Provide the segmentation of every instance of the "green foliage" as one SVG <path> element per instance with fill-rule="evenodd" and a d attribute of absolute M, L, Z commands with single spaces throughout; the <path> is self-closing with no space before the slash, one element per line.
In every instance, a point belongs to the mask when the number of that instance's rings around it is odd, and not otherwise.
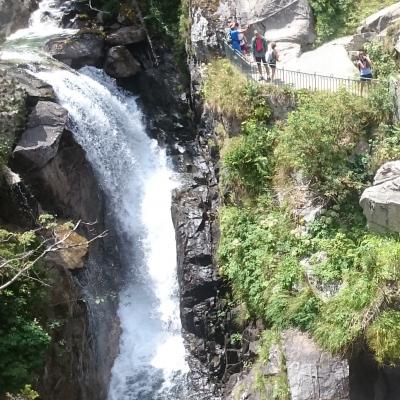
<path fill-rule="evenodd" d="M 179 33 L 180 21 L 181 0 L 148 0 L 150 16 L 153 20 L 158 28 L 163 32 L 171 36 L 175 36 Z"/>
<path fill-rule="evenodd" d="M 250 209 L 239 209 L 235 207 L 227 207 L 220 210 L 221 239 L 218 254 L 221 270 L 234 284 L 234 295 L 245 302 L 249 311 L 262 316 L 265 311 L 264 307 L 265 303 L 264 293 L 267 288 L 268 277 L 271 277 L 287 247 L 291 238 L 289 226 L 291 222 L 288 216 L 277 213 L 262 215 L 262 209 L 258 210 L 260 214 L 255 213 Z"/>
<path fill-rule="evenodd" d="M 310 4 L 313 10 L 316 19 L 317 43 L 319 44 L 328 40 L 341 36 L 354 33 L 357 27 L 362 24 L 362 21 L 369 16 L 381 9 L 396 2 L 396 0 L 361 0 L 357 1 L 353 0 L 310 0 Z"/>
<path fill-rule="evenodd" d="M 373 141 L 372 146 L 372 155 L 369 162 L 370 166 L 371 172 L 374 173 L 386 162 L 396 160 L 399 158 L 400 152 L 400 125 L 389 126 L 385 125 L 381 126 L 376 136 Z"/>
<path fill-rule="evenodd" d="M 380 84 L 372 89 L 368 98 L 356 97 L 343 90 L 337 93 L 297 93 L 297 110 L 290 113 L 286 122 L 271 123 L 271 111 L 264 88 L 246 84 L 239 73 L 225 61 L 218 60 L 210 65 L 204 91 L 207 105 L 225 117 L 234 118 L 242 122 L 241 136 L 229 139 L 229 134 L 223 130 L 224 147 L 221 152 L 221 187 L 235 197 L 224 196 L 225 206 L 220 209 L 221 235 L 218 252 L 218 259 L 222 275 L 230 282 L 235 301 L 246 309 L 252 318 L 262 318 L 269 329 L 278 330 L 294 327 L 312 333 L 322 347 L 334 353 L 345 353 L 356 343 L 366 340 L 380 362 L 391 363 L 397 362 L 396 341 L 391 335 L 397 334 L 398 322 L 396 318 L 378 318 L 384 313 L 394 310 L 400 299 L 397 288 L 400 277 L 400 242 L 398 236 L 379 236 L 368 233 L 364 216 L 358 203 L 361 190 L 370 183 L 375 168 L 385 161 L 399 157 L 400 145 L 398 127 L 390 124 L 393 109 L 387 80 L 382 79 Z M 296 186 L 304 185 L 312 193 L 325 200 L 326 211 L 306 228 L 300 229 L 301 220 L 294 218 L 286 197 L 292 197 L 295 205 L 304 206 L 296 197 Z M 265 380 L 261 379 L 260 387 L 265 387 Z M 261 355 L 268 352 L 261 349 Z"/>
<path fill-rule="evenodd" d="M 50 338 L 45 328 L 45 322 L 42 318 L 42 308 L 45 303 L 45 293 L 41 282 L 46 280 L 41 268 L 38 264 L 32 271 L 34 279 L 24 275 L 5 290 L 0 291 L 0 387 L 2 391 L 15 392 L 26 384 L 34 381 L 37 372 L 43 367 L 44 357 Z M 0 258 L 3 265 L 0 275 L 0 283 L 7 281 L 21 268 L 22 261 L 20 258 L 22 254 L 31 254 L 29 258 L 33 259 L 36 254 L 35 250 L 40 246 L 40 240 L 34 232 L 13 233 L 0 229 Z M 5 264 L 8 260 L 9 264 Z"/>
<path fill-rule="evenodd" d="M 234 333 L 230 335 L 230 341 L 232 345 L 240 344 L 242 341 L 242 334 L 240 333 Z"/>
<path fill-rule="evenodd" d="M 23 389 L 21 389 L 19 393 L 17 395 L 13 395 L 9 393 L 6 394 L 6 399 L 9 400 L 34 400 L 38 398 L 39 398 L 39 394 L 34 390 L 32 389 L 31 385 L 25 385 Z"/>
<path fill-rule="evenodd" d="M 328 197 L 336 197 L 345 195 L 346 190 L 358 189 L 361 185 L 358 175 L 350 168 L 349 159 L 360 139 L 367 136 L 368 128 L 373 116 L 368 104 L 364 99 L 353 96 L 344 91 L 333 94 L 323 92 L 302 96 L 298 109 L 289 115 L 286 127 L 281 132 L 276 150 L 277 162 L 281 176 L 290 177 L 293 172 L 301 171 L 304 180 L 310 183 L 311 187 L 318 192 Z"/>
<path fill-rule="evenodd" d="M 339 35 L 345 26 L 349 16 L 354 13 L 356 6 L 356 2 L 353 0 L 311 0 L 310 4 L 313 10 L 316 20 L 316 28 L 319 43 L 324 42 Z"/>
<path fill-rule="evenodd" d="M 260 194 L 266 191 L 274 173 L 273 147 L 276 135 L 276 131 L 270 129 L 264 124 L 252 119 L 243 124 L 243 135 L 237 138 L 232 139 L 226 149 L 224 154 L 223 161 L 222 184 L 226 184 L 227 187 L 242 188 L 251 195 L 255 195 Z"/>
<path fill-rule="evenodd" d="M 400 362 L 400 312 L 395 310 L 383 311 L 377 318 L 368 328 L 366 336 L 368 344 L 371 349 L 375 354 L 376 358 L 380 363 L 395 366 Z"/>
<path fill-rule="evenodd" d="M 400 241 L 396 238 L 382 237 L 369 234 L 365 236 L 351 256 L 353 267 L 348 273 L 344 274 L 345 284 L 338 294 L 322 306 L 320 315 L 315 323 L 314 334 L 319 343 L 325 348 L 332 352 L 343 352 L 348 350 L 351 345 L 365 334 L 373 320 L 375 315 L 379 314 L 387 299 L 391 297 L 396 298 L 397 294 L 393 294 L 391 288 L 393 283 L 400 279 Z M 377 358 L 381 357 L 377 352 Z"/>
<path fill-rule="evenodd" d="M 378 40 L 365 44 L 365 50 L 370 58 L 373 65 L 374 75 L 375 78 L 385 78 L 398 71 L 398 67 L 394 57 L 394 51 L 393 47 L 385 45 L 384 41 Z"/>
<path fill-rule="evenodd" d="M 206 74 L 205 82 L 203 88 L 203 94 L 207 105 L 217 112 L 222 113 L 227 116 L 236 118 L 242 120 L 249 116 L 253 107 L 251 101 L 259 91 L 250 85 L 244 75 L 239 72 L 228 60 L 222 59 L 218 59 L 208 64 Z"/>

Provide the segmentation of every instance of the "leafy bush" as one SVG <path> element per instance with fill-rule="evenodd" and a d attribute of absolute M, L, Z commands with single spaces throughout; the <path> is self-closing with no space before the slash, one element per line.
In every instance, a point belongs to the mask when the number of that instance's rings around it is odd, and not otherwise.
<path fill-rule="evenodd" d="M 324 92 L 302 96 L 298 109 L 289 115 L 286 126 L 280 134 L 276 152 L 279 175 L 286 176 L 289 180 L 293 173 L 300 171 L 303 175 L 303 179 L 309 183 L 314 190 L 328 197 L 336 197 L 345 195 L 347 190 L 361 187 L 358 177 L 350 167 L 349 159 L 360 139 L 367 136 L 368 128 L 372 118 L 372 112 L 365 100 L 351 95 L 344 90 L 334 94 Z"/>
<path fill-rule="evenodd" d="M 218 253 L 221 271 L 233 284 L 235 298 L 245 302 L 248 309 L 254 315 L 265 315 L 265 291 L 278 266 L 282 262 L 287 251 L 292 247 L 291 242 L 295 240 L 290 228 L 292 223 L 288 215 L 279 212 L 264 214 L 261 206 L 256 213 L 250 208 L 239 209 L 235 207 L 225 207 L 220 212 L 221 238 Z"/>
<path fill-rule="evenodd" d="M 385 78 L 398 71 L 398 67 L 394 57 L 394 50 L 392 46 L 386 46 L 385 43 L 379 40 L 377 40 L 366 44 L 365 49 L 367 53 L 370 58 L 373 65 L 374 77 L 377 78 Z"/>
<path fill-rule="evenodd" d="M 310 4 L 313 10 L 316 19 L 317 43 L 319 44 L 328 40 L 341 36 L 354 33 L 355 29 L 360 25 L 365 18 L 383 8 L 396 2 L 396 0 L 361 0 L 357 1 L 353 0 L 310 0 Z"/>
<path fill-rule="evenodd" d="M 46 302 L 42 282 L 45 277 L 39 265 L 35 269 L 35 280 L 25 275 L 4 290 L 0 291 L 0 385 L 1 391 L 15 392 L 26 384 L 34 381 L 36 375 L 43 366 L 45 354 L 50 338 L 44 327 L 41 309 Z M 15 234 L 1 229 L 0 234 L 0 258 L 4 264 L 5 260 L 13 260 L 7 267 L 3 267 L 0 274 L 0 283 L 9 280 L 20 268 L 18 257 L 23 253 L 32 251 L 32 258 L 36 256 L 34 251 L 39 245 L 39 238 L 32 232 L 27 232 L 20 234 Z"/>
<path fill-rule="evenodd" d="M 397 365 L 400 361 L 400 312 L 395 310 L 388 310 L 379 315 L 373 323 L 369 327 L 367 331 L 367 342 L 369 346 L 374 353 L 377 360 L 383 364 L 389 364 L 393 366 Z"/>
<path fill-rule="evenodd" d="M 314 334 L 319 343 L 325 348 L 332 352 L 345 352 L 357 340 L 367 332 L 375 316 L 379 315 L 387 300 L 390 296 L 392 284 L 400 279 L 400 243 L 397 239 L 370 235 L 366 235 L 351 256 L 354 266 L 345 276 L 345 285 L 335 297 L 321 307 L 321 312 L 315 324 Z M 380 357 L 378 352 L 376 358 Z"/>
<path fill-rule="evenodd" d="M 248 84 L 246 77 L 242 74 L 227 60 L 220 59 L 212 62 L 207 66 L 206 76 L 203 91 L 204 97 L 207 105 L 217 112 L 222 113 L 227 116 L 236 118 L 242 120 L 250 115 L 252 107 L 251 98 L 246 91 Z"/>
<path fill-rule="evenodd" d="M 338 36 L 345 26 L 348 18 L 356 9 L 356 2 L 353 0 L 309 0 L 314 13 L 316 21 L 316 29 L 319 43 L 324 42 Z"/>
<path fill-rule="evenodd" d="M 238 188 L 243 188 L 246 193 L 253 195 L 260 194 L 269 190 L 269 183 L 273 176 L 274 168 L 273 147 L 276 135 L 276 131 L 270 129 L 265 125 L 253 119 L 243 124 L 243 135 L 233 139 L 224 151 L 222 177 L 223 186 Z"/>
<path fill-rule="evenodd" d="M 399 159 L 400 153 L 400 125 L 395 125 L 393 126 L 381 126 L 372 144 L 372 155 L 370 159 L 370 168 L 373 174 L 386 162 L 395 160 Z"/>

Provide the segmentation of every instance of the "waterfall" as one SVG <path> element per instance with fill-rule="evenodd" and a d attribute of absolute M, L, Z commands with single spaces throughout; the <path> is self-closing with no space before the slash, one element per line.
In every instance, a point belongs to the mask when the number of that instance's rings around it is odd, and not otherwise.
<path fill-rule="evenodd" d="M 114 81 L 102 71 L 91 67 L 84 67 L 79 74 L 66 70 L 41 72 L 36 75 L 52 85 L 60 103 L 69 112 L 72 130 L 76 139 L 85 150 L 90 161 L 109 200 L 109 205 L 123 241 L 123 249 L 131 260 L 130 270 L 126 278 L 126 284 L 120 295 L 119 317 L 121 322 L 122 334 L 120 342 L 120 352 L 113 369 L 109 395 L 109 400 L 182 399 L 187 369 L 179 313 L 179 300 L 176 273 L 176 249 L 174 231 L 170 214 L 172 189 L 176 183 L 168 166 L 165 151 L 146 135 L 141 113 L 137 106 L 135 98 L 118 89 Z"/>
<path fill-rule="evenodd" d="M 32 15 L 30 27 L 9 37 L 0 55 L 2 59 L 30 62 L 41 61 L 42 67 L 35 75 L 53 86 L 59 102 L 69 113 L 71 130 L 76 140 L 84 149 L 107 199 L 109 216 L 114 222 L 119 238 L 121 257 L 127 265 L 127 272 L 123 272 L 124 285 L 119 295 L 119 315 L 121 330 L 119 354 L 113 367 L 108 400 L 188 400 L 187 366 L 179 312 L 179 297 L 176 270 L 176 251 L 175 234 L 171 217 L 171 192 L 178 183 L 169 165 L 165 150 L 147 136 L 141 112 L 134 97 L 117 86 L 115 81 L 100 70 L 87 66 L 77 73 L 64 66 L 48 62 L 48 57 L 40 52 L 40 46 L 47 37 L 69 33 L 58 27 L 57 20 L 61 17 L 55 0 L 43 0 L 38 11 Z"/>

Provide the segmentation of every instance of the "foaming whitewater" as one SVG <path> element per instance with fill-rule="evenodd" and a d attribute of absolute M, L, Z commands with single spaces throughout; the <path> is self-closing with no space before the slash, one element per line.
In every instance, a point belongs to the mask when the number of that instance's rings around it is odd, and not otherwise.
<path fill-rule="evenodd" d="M 117 87 L 116 83 L 102 71 L 89 67 L 76 72 L 53 60 L 39 49 L 48 38 L 69 34 L 73 31 L 60 28 L 59 24 L 62 14 L 58 5 L 65 2 L 57 0 L 42 0 L 37 11 L 32 16 L 29 27 L 10 36 L 2 47 L 0 54 L 2 59 L 39 63 L 41 71 L 34 74 L 53 86 L 60 104 L 69 112 L 71 129 L 77 142 L 83 147 L 106 196 L 110 214 L 108 220 L 112 219 L 119 237 L 119 249 L 122 262 L 126 267 L 125 284 L 119 295 L 119 315 L 121 330 L 119 353 L 113 367 L 108 400 L 185 400 L 190 398 L 187 379 L 188 367 L 186 362 L 179 311 L 179 298 L 176 271 L 176 251 L 175 234 L 171 218 L 171 193 L 177 183 L 169 166 L 165 151 L 147 136 L 135 98 Z"/>
<path fill-rule="evenodd" d="M 118 89 L 114 81 L 99 70 L 87 67 L 76 73 L 66 70 L 41 72 L 36 75 L 52 85 L 62 106 L 69 111 L 71 127 L 76 139 L 85 150 L 90 161 L 109 200 L 115 222 L 122 238 L 122 249 L 129 262 L 129 272 L 126 277 L 126 284 L 120 295 L 119 315 L 122 331 L 120 342 L 120 351 L 113 368 L 108 400 L 176 400 L 189 398 L 185 392 L 187 367 L 181 329 L 176 271 L 176 247 L 174 230 L 171 218 L 171 192 L 176 185 L 164 151 L 146 135 L 141 113 L 137 106 L 135 98 Z"/>
<path fill-rule="evenodd" d="M 42 0 L 39 4 L 38 9 L 32 13 L 28 27 L 24 29 L 19 30 L 13 34 L 7 37 L 6 41 L 2 46 L 0 54 L 0 58 L 4 60 L 32 62 L 39 62 L 48 56 L 40 50 L 45 40 L 55 37 L 63 36 L 75 33 L 75 29 L 65 29 L 60 26 L 60 23 L 63 13 L 60 7 L 61 0 Z M 68 3 L 68 0 L 63 3 Z"/>

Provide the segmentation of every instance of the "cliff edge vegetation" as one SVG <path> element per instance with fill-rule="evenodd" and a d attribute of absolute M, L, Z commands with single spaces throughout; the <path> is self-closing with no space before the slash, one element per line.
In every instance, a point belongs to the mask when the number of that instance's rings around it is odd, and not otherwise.
<path fill-rule="evenodd" d="M 224 203 L 219 212 L 221 235 L 218 253 L 220 271 L 230 282 L 235 302 L 245 309 L 244 314 L 251 318 L 261 318 L 268 330 L 278 331 L 293 327 L 309 332 L 322 347 L 332 353 L 346 355 L 357 343 L 366 343 L 380 364 L 398 365 L 400 359 L 399 346 L 400 314 L 396 307 L 400 295 L 398 284 L 400 277 L 400 241 L 397 234 L 377 234 L 369 232 L 358 201 L 363 189 L 369 186 L 378 166 L 396 157 L 399 149 L 399 126 L 392 123 L 391 95 L 384 78 L 369 97 L 357 97 L 343 90 L 336 93 L 297 91 L 249 82 L 226 60 L 215 60 L 208 66 L 203 90 L 206 106 L 223 115 L 234 117 L 241 122 L 241 133 L 233 138 L 222 124 L 218 125 L 216 143 L 220 150 L 221 162 L 220 191 Z M 296 104 L 285 119 L 275 119 L 270 100 L 272 95 Z"/>

